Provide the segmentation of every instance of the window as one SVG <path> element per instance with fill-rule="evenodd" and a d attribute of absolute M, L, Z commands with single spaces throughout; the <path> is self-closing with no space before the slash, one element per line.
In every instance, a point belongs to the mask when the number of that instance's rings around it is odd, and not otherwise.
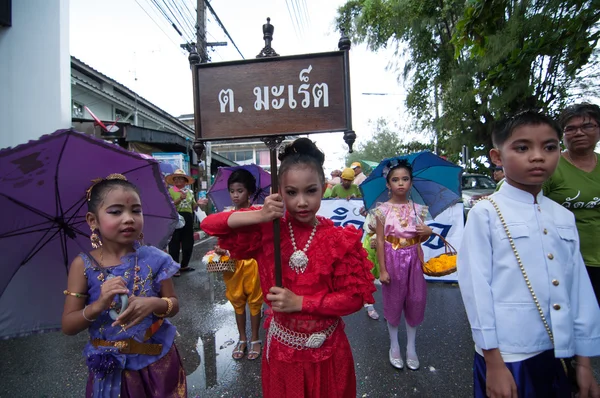
<path fill-rule="evenodd" d="M 230 152 L 218 152 L 219 155 L 223 156 L 232 161 L 236 162 L 240 164 L 249 164 L 255 162 L 254 157 L 254 151 L 232 151 Z"/>
<path fill-rule="evenodd" d="M 84 116 L 84 109 L 83 105 L 75 101 L 72 101 L 72 117 L 75 118 L 83 118 Z"/>
<path fill-rule="evenodd" d="M 481 175 L 470 175 L 462 177 L 462 190 L 475 189 L 493 189 L 496 187 L 496 183 L 489 177 Z"/>
<path fill-rule="evenodd" d="M 256 164 L 261 165 L 269 165 L 270 167 L 270 152 L 267 150 L 260 150 L 256 151 L 256 161 L 255 159 Z"/>

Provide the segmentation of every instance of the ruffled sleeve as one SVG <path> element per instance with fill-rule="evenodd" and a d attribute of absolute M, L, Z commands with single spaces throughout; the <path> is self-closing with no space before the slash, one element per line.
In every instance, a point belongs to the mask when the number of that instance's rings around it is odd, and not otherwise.
<path fill-rule="evenodd" d="M 155 247 L 147 246 L 143 246 L 144 250 L 148 252 L 146 254 L 150 260 L 151 259 L 156 262 L 155 276 L 153 280 L 153 287 L 156 292 L 160 291 L 160 285 L 163 280 L 169 279 L 180 269 L 180 265 L 173 260 L 171 256 Z"/>
<path fill-rule="evenodd" d="M 389 211 L 390 206 L 386 203 L 384 202 L 382 203 L 378 203 L 377 207 L 371 210 L 369 213 L 375 220 L 379 220 L 381 223 L 385 225 L 387 215 Z"/>
<path fill-rule="evenodd" d="M 332 227 L 330 231 L 327 230 L 329 253 L 323 255 L 330 255 L 333 259 L 332 269 L 333 273 L 331 291 L 323 294 L 307 295 L 303 296 L 303 312 L 327 316 L 344 316 L 355 312 L 361 308 L 364 303 L 374 303 L 373 294 L 376 290 L 374 283 L 374 278 L 371 272 L 373 265 L 367 258 L 367 253 L 361 243 L 362 232 L 352 226 L 342 227 Z"/>
<path fill-rule="evenodd" d="M 228 219 L 235 212 L 223 212 L 207 216 L 201 223 L 201 229 L 207 234 L 218 238 L 218 243 L 220 247 L 229 251 L 232 258 L 255 258 L 257 250 L 261 249 L 262 225 L 257 225 L 233 229 L 228 226 Z M 260 209 L 256 207 L 239 210 L 237 211 L 256 211 Z"/>

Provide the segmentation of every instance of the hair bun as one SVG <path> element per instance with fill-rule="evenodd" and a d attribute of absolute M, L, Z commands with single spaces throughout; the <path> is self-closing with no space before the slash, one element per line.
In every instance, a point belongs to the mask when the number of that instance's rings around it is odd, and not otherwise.
<path fill-rule="evenodd" d="M 281 162 L 288 157 L 296 154 L 300 155 L 304 155 L 312 157 L 318 161 L 321 166 L 324 164 L 325 156 L 323 152 L 317 147 L 313 141 L 307 138 L 298 138 L 293 142 L 285 146 L 280 153 L 278 157 Z"/>

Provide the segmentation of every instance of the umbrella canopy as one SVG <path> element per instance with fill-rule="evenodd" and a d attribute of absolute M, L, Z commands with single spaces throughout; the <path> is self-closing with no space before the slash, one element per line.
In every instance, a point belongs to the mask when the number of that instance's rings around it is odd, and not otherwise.
<path fill-rule="evenodd" d="M 362 193 L 366 210 L 372 209 L 380 202 L 388 201 L 388 192 L 384 170 L 400 160 L 405 160 L 411 165 L 413 177 L 411 197 L 414 202 L 428 206 L 430 213 L 434 218 L 447 208 L 461 200 L 461 182 L 462 168 L 428 151 L 416 153 L 385 159 L 377 166 L 371 174 L 359 187 Z"/>
<path fill-rule="evenodd" d="M 369 174 L 377 167 L 379 163 L 367 160 L 359 160 L 359 161 L 362 165 L 362 169 L 364 173 L 368 175 Z"/>
<path fill-rule="evenodd" d="M 35 332 L 60 328 L 64 297 L 62 292 L 67 286 L 67 274 L 70 263 L 80 252 L 90 250 L 90 230 L 85 220 L 87 210 L 86 189 L 90 187 L 92 179 L 107 176 L 112 173 L 120 173 L 139 188 L 143 206 L 145 242 L 161 248 L 165 246 L 178 220 L 178 215 L 162 179 L 158 162 L 125 150 L 117 146 L 72 130 L 62 130 L 22 145 L 0 151 L 0 250 L 2 254 L 0 280 L 0 338 L 14 337 Z"/>
<path fill-rule="evenodd" d="M 232 205 L 227 182 L 230 175 L 235 171 L 241 169 L 249 171 L 256 178 L 256 191 L 254 196 L 250 199 L 252 204 L 260 204 L 264 203 L 264 199 L 269 195 L 269 189 L 271 185 L 271 175 L 259 166 L 255 164 L 231 167 L 219 167 L 217 175 L 213 184 L 208 191 L 207 195 L 219 212 L 223 211 L 225 207 Z"/>

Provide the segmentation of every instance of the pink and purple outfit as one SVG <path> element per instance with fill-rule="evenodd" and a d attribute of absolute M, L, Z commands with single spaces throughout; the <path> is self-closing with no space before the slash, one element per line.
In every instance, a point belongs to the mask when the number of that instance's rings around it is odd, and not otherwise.
<path fill-rule="evenodd" d="M 422 269 L 420 240 L 416 232 L 416 226 L 419 222 L 418 217 L 423 218 L 427 211 L 427 207 L 412 203 L 404 204 L 394 204 L 387 202 L 381 204 L 374 210 L 377 217 L 384 225 L 384 233 L 385 239 L 384 246 L 385 266 L 390 278 L 390 282 L 382 285 L 384 316 L 388 323 L 393 326 L 399 325 L 403 311 L 407 322 L 410 326 L 417 326 L 423 322 L 426 303 L 427 288 Z"/>
<path fill-rule="evenodd" d="M 187 397 L 185 373 L 178 353 L 174 343 L 176 329 L 169 321 L 150 314 L 143 321 L 127 330 L 123 330 L 118 326 L 110 326 L 113 322 L 107 309 L 88 328 L 90 339 L 85 347 L 83 353 L 90 371 L 85 397 L 103 398 L 124 397 Z M 153 247 L 136 245 L 135 251 L 121 258 L 121 264 L 111 267 L 101 267 L 91 260 L 88 254 L 80 253 L 85 265 L 84 272 L 87 279 L 89 297 L 85 304 L 89 304 L 99 299 L 103 281 L 111 276 L 120 276 L 125 280 L 127 287 L 137 297 L 160 297 L 161 281 L 171 278 L 179 269 L 179 264 L 175 263 L 169 255 Z"/>

